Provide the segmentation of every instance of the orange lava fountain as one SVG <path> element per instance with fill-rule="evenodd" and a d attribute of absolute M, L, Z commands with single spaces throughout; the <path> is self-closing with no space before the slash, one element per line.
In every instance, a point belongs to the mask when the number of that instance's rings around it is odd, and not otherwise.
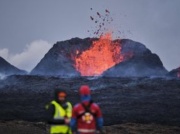
<path fill-rule="evenodd" d="M 75 69 L 81 73 L 81 76 L 97 76 L 101 75 L 104 71 L 119 63 L 123 61 L 123 57 L 121 54 L 121 48 L 119 42 L 113 42 L 112 39 L 112 35 L 111 33 L 107 33 L 103 35 L 96 41 L 94 41 L 93 40 L 92 45 L 89 50 L 84 51 L 79 55 L 77 55 L 79 52 L 78 50 L 74 59 L 75 63 Z"/>

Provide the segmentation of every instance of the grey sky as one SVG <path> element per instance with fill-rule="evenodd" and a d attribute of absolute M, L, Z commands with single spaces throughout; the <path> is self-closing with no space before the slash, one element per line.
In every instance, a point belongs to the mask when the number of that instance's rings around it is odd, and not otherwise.
<path fill-rule="evenodd" d="M 39 40 L 46 41 L 46 49 L 51 47 L 47 44 L 53 44 L 59 41 L 69 39 L 75 37 L 86 38 L 84 37 L 92 36 L 86 31 L 94 28 L 94 25 L 88 16 L 94 15 L 97 11 L 101 13 L 106 9 L 110 10 L 111 15 L 114 19 L 113 25 L 118 29 L 125 33 L 121 37 L 128 38 L 143 43 L 154 53 L 159 55 L 165 67 L 169 70 L 176 68 L 180 65 L 180 14 L 180 0 L 100 0 L 37 0 L 0 0 L 0 50 L 4 49 L 8 50 L 8 57 L 19 54 L 20 56 L 25 51 L 27 51 L 27 45 Z M 9 58 L 9 61 L 19 67 L 26 70 L 25 66 L 18 66 L 15 60 Z M 128 33 L 130 29 L 132 34 Z M 89 10 L 93 7 L 93 11 Z M 45 54 L 47 50 L 41 54 Z M 31 67 L 27 70 L 33 69 Z"/>

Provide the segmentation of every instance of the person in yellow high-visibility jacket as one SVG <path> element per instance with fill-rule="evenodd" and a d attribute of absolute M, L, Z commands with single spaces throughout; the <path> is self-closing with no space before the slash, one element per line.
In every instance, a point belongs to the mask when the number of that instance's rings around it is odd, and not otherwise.
<path fill-rule="evenodd" d="M 46 107 L 46 108 L 48 111 L 48 122 L 50 125 L 50 134 L 72 134 L 72 132 L 69 126 L 70 120 L 71 120 L 72 112 L 72 107 L 71 103 L 66 100 L 66 97 L 67 95 L 65 91 L 60 89 L 56 89 L 55 92 L 55 100 L 51 101 Z"/>

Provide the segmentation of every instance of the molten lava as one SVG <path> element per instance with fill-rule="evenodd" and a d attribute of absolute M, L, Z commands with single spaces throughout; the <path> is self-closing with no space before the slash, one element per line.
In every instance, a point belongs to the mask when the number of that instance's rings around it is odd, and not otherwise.
<path fill-rule="evenodd" d="M 93 41 L 92 44 L 92 45 L 89 50 L 84 51 L 80 54 L 79 55 L 79 51 L 75 53 L 77 54 L 74 59 L 75 63 L 76 70 L 80 72 L 82 76 L 96 76 L 100 75 L 106 70 L 119 63 L 123 61 L 123 57 L 121 54 L 121 48 L 119 42 L 113 42 L 111 33 L 107 33 L 107 34 L 101 36 L 97 41 Z"/>

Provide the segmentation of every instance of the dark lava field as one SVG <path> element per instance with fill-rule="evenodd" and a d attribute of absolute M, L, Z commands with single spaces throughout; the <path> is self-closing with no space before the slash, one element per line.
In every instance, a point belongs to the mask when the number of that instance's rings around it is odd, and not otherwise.
<path fill-rule="evenodd" d="M 54 88 L 57 87 L 64 89 L 68 92 L 68 100 L 72 102 L 73 105 L 79 101 L 78 88 L 83 84 L 88 84 L 92 90 L 92 96 L 93 100 L 99 104 L 103 111 L 105 125 L 111 125 L 130 122 L 133 123 L 153 123 L 165 125 L 171 125 L 180 126 L 180 79 L 172 78 L 166 78 L 168 77 L 160 78 L 156 77 L 152 78 L 145 77 L 141 78 L 124 78 L 102 77 L 87 77 L 65 78 L 37 76 L 23 75 L 12 75 L 0 81 L 0 119 L 5 121 L 10 120 L 21 120 L 37 122 L 38 121 L 46 121 L 46 114 L 45 105 L 49 102 L 54 98 Z"/>

